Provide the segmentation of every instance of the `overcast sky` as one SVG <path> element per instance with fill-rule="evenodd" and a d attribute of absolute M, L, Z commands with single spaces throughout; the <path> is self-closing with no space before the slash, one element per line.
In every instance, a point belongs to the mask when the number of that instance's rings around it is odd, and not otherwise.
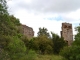
<path fill-rule="evenodd" d="M 80 0 L 8 0 L 8 1 L 7 3 L 9 8 L 8 9 L 9 13 L 12 14 L 17 18 L 19 18 L 21 23 L 26 25 L 32 27 L 35 32 L 35 35 L 36 37 L 39 27 L 43 27 L 47 28 L 50 33 L 51 31 L 57 33 L 59 35 L 60 35 L 61 27 L 61 23 L 64 22 L 72 23 L 73 25 L 73 33 L 76 34 L 76 32 L 74 30 L 75 26 L 78 26 L 80 22 Z"/>

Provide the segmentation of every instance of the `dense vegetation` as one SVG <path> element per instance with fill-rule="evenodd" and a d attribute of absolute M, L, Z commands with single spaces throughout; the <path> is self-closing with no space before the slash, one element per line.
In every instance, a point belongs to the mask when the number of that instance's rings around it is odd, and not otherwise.
<path fill-rule="evenodd" d="M 72 46 L 67 47 L 63 47 L 65 48 L 59 53 L 68 60 L 80 60 L 80 26 L 79 26 L 77 27 L 76 28 L 77 34 L 75 36 L 75 40 L 72 45 Z"/>
<path fill-rule="evenodd" d="M 52 32 L 51 33 L 52 36 L 50 36 L 50 34 L 48 32 L 47 28 L 39 28 L 39 31 L 37 37 L 32 37 L 34 38 L 29 39 L 25 36 L 23 35 L 21 31 L 22 31 L 21 24 L 19 20 L 20 19 L 15 18 L 13 15 L 9 15 L 8 10 L 7 12 L 6 0 L 0 0 L 0 60 L 60 60 L 64 59 L 69 60 L 80 60 L 80 26 L 76 27 L 76 31 L 78 32 L 76 36 L 75 35 L 75 40 L 72 45 L 73 46 L 67 46 L 67 44 L 62 37 L 60 37 L 56 34 Z"/>

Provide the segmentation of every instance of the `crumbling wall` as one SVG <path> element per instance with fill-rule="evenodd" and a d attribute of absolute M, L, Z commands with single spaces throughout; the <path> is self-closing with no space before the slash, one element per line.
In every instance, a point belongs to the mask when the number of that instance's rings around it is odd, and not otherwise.
<path fill-rule="evenodd" d="M 72 28 L 72 24 L 68 23 L 62 23 L 62 26 L 61 37 L 65 38 L 63 39 L 69 44 L 67 45 L 71 45 L 73 41 L 73 33 Z"/>
<path fill-rule="evenodd" d="M 32 38 L 34 36 L 34 32 L 32 28 L 25 25 L 22 25 L 22 33 L 29 38 Z"/>

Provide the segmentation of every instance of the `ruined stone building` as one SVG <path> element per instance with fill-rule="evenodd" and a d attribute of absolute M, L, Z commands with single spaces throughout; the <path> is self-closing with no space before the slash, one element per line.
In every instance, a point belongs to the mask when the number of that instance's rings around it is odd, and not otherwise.
<path fill-rule="evenodd" d="M 72 24 L 68 23 L 62 23 L 62 26 L 61 37 L 65 38 L 63 39 L 69 44 L 67 45 L 71 45 L 73 41 L 73 35 Z"/>
<path fill-rule="evenodd" d="M 22 25 L 22 33 L 26 36 L 28 37 L 26 38 L 32 38 L 34 36 L 34 32 L 32 28 L 25 25 Z"/>

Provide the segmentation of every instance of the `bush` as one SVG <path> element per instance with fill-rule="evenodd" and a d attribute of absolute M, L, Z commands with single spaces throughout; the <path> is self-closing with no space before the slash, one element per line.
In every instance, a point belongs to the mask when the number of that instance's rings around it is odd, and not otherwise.
<path fill-rule="evenodd" d="M 7 52 L 0 48 L 0 60 L 10 60 L 9 56 Z"/>
<path fill-rule="evenodd" d="M 18 38 L 16 36 L 12 37 L 12 38 L 10 42 L 6 48 L 6 52 L 7 50 L 10 56 L 11 60 L 14 60 L 24 56 L 26 52 L 26 48 L 24 43 L 22 42 L 24 41 L 22 41 Z"/>
<path fill-rule="evenodd" d="M 23 57 L 22 57 L 19 59 L 17 60 L 36 60 L 37 54 L 36 55 L 35 51 L 31 50 L 29 50 L 27 54 Z"/>
<path fill-rule="evenodd" d="M 66 47 L 59 53 L 68 60 L 80 60 L 80 46 L 78 46 L 74 45 L 76 46 Z"/>
<path fill-rule="evenodd" d="M 27 60 L 35 60 L 36 56 L 36 55 L 35 51 L 31 50 L 30 50 L 27 55 Z"/>

